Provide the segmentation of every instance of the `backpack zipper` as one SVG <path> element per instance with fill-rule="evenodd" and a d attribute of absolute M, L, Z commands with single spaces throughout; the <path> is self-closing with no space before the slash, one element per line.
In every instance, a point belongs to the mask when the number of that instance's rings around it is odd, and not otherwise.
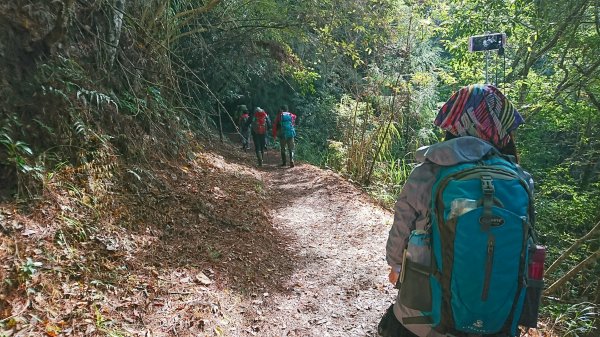
<path fill-rule="evenodd" d="M 482 301 L 486 301 L 488 296 L 493 266 L 493 262 L 495 243 L 495 238 L 493 235 L 489 235 L 488 239 L 487 248 L 487 255 L 484 282 L 482 296 Z"/>

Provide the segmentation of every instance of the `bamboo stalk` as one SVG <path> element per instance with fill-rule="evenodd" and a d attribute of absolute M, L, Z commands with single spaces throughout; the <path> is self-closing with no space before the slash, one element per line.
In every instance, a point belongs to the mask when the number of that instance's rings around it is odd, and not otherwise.
<path fill-rule="evenodd" d="M 201 14 L 206 13 L 210 11 L 219 4 L 223 0 L 210 0 L 206 5 L 193 9 L 177 13 L 175 16 L 177 19 L 184 18 L 183 21 L 178 24 L 179 28 L 186 25 L 196 17 Z"/>

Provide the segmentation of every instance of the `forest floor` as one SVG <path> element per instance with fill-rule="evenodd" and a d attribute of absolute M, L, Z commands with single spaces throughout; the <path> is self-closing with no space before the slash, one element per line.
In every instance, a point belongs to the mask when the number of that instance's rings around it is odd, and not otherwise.
<path fill-rule="evenodd" d="M 3 234 L 0 238 L 0 275 L 5 280 L 0 297 L 0 336 L 286 336 L 375 336 L 378 320 L 393 300 L 395 291 L 386 281 L 385 242 L 393 214 L 379 206 L 358 188 L 335 173 L 302 163 L 293 168 L 279 166 L 279 151 L 268 149 L 264 167 L 256 167 L 253 151 L 244 152 L 232 146 L 219 146 L 212 149 L 198 149 L 193 159 L 159 164 L 149 172 L 137 175 L 129 187 L 113 187 L 106 198 L 92 197 L 89 188 L 77 188 L 77 173 L 68 172 L 48 186 L 43 199 L 28 207 L 12 203 L 0 204 Z"/>
<path fill-rule="evenodd" d="M 260 229 L 250 223 L 249 235 L 240 239 L 246 243 L 237 260 L 227 260 L 229 276 L 217 281 L 206 289 L 203 285 L 173 282 L 174 286 L 168 299 L 169 306 L 154 311 L 147 319 L 155 324 L 146 326 L 157 335 L 167 334 L 183 336 L 193 335 L 256 336 L 376 336 L 376 326 L 385 309 L 393 300 L 395 291 L 387 283 L 387 269 L 384 256 L 388 228 L 392 220 L 392 213 L 378 206 L 358 188 L 331 171 L 325 171 L 311 165 L 299 163 L 294 168 L 280 167 L 279 151 L 272 149 L 267 150 L 263 167 L 257 168 L 252 149 L 245 154 L 237 149 L 219 149 L 222 156 L 211 163 L 231 175 L 252 176 L 257 182 L 253 189 L 241 187 L 236 193 L 249 196 L 243 199 L 251 207 L 266 207 L 267 215 Z M 212 292 L 211 317 L 199 325 L 191 315 L 195 307 L 188 303 L 203 303 L 201 292 Z M 181 313 L 190 320 L 179 326 L 185 329 L 166 328 L 163 319 L 181 317 Z M 228 187 L 220 185 L 212 187 L 226 198 Z M 262 198 L 252 198 L 257 190 Z"/>

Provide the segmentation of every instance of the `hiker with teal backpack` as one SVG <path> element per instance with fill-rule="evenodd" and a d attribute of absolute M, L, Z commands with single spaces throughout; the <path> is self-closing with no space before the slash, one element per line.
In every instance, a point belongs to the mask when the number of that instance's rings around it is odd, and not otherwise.
<path fill-rule="evenodd" d="M 245 127 L 251 127 L 251 131 L 256 155 L 258 164 L 258 166 L 263 166 L 263 161 L 264 154 L 266 147 L 266 140 L 267 130 L 271 127 L 271 123 L 268 115 L 265 110 L 257 106 L 253 114 L 247 121 Z"/>
<path fill-rule="evenodd" d="M 274 138 L 276 137 L 279 139 L 282 162 L 281 166 L 286 166 L 286 147 L 287 149 L 287 155 L 289 155 L 289 163 L 290 167 L 294 167 L 294 158 L 295 142 L 294 138 L 296 135 L 295 127 L 296 119 L 296 115 L 288 111 L 288 106 L 282 105 L 276 118 L 272 132 Z"/>
<path fill-rule="evenodd" d="M 482 336 L 518 336 L 518 326 L 536 327 L 543 277 L 544 247 L 538 245 L 534 230 L 533 179 L 519 166 L 513 131 L 524 121 L 515 108 L 498 89 L 490 85 L 471 85 L 462 88 L 449 99 L 438 113 L 435 124 L 447 132 L 445 141 L 417 150 L 416 157 L 420 164 L 411 172 L 396 203 L 394 221 L 386 244 L 386 259 L 391 268 L 388 280 L 399 289 L 397 300 L 387 311 L 378 326 L 380 336 L 432 337 L 451 336 L 461 337 Z"/>

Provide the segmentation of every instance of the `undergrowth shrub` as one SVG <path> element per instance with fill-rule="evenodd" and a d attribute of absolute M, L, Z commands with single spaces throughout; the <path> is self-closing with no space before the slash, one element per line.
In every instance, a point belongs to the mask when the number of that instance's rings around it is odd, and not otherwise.
<path fill-rule="evenodd" d="M 600 307 L 596 304 L 588 302 L 575 303 L 577 304 L 563 303 L 553 303 L 542 306 L 542 315 L 547 316 L 552 329 L 561 333 L 561 336 L 568 337 L 581 337 L 595 335 L 596 329 L 594 322 L 599 318 L 600 312 Z"/>

